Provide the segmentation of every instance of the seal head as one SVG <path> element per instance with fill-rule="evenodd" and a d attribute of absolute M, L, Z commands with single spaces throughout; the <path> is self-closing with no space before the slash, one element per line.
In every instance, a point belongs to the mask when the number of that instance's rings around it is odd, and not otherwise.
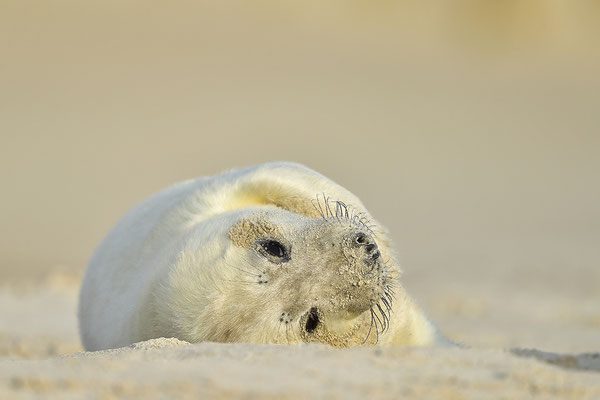
<path fill-rule="evenodd" d="M 311 218 L 270 205 L 256 208 L 239 218 L 227 232 L 229 245 L 219 257 L 223 263 L 213 270 L 219 274 L 210 280 L 219 284 L 206 290 L 211 294 L 210 302 L 200 298 L 197 303 L 188 296 L 185 302 L 172 293 L 181 291 L 196 279 L 194 274 L 180 274 L 181 271 L 193 272 L 193 268 L 175 267 L 159 298 L 157 308 L 170 318 L 158 317 L 158 321 L 168 320 L 170 326 L 181 327 L 176 337 L 181 337 L 181 331 L 193 333 L 184 339 L 190 341 L 239 341 L 288 344 L 310 342 L 323 342 L 339 348 L 367 343 L 374 344 L 389 327 L 395 278 L 398 274 L 395 267 L 387 264 L 366 218 L 337 200 L 334 211 L 324 213 L 320 218 Z M 182 258 L 181 263 L 186 265 L 190 261 Z M 330 202 L 326 198 L 319 203 Z M 179 299 L 174 305 L 171 299 Z M 161 332 L 169 327 L 161 326 Z M 160 305 L 169 305 L 166 309 Z"/>
<path fill-rule="evenodd" d="M 230 265 L 240 273 L 239 280 L 244 283 L 237 288 L 249 299 L 269 299 L 270 306 L 264 310 L 272 315 L 259 315 L 260 325 L 275 335 L 270 341 L 275 343 L 322 342 L 341 347 L 368 342 L 375 342 L 379 334 L 387 329 L 392 302 L 393 280 L 368 225 L 349 214 L 347 206 L 340 202 L 336 208 L 342 211 L 328 217 L 313 219 L 275 209 L 257 213 L 242 219 L 230 229 L 229 235 L 237 251 L 245 253 L 236 255 L 236 260 L 245 260 L 239 265 Z"/>

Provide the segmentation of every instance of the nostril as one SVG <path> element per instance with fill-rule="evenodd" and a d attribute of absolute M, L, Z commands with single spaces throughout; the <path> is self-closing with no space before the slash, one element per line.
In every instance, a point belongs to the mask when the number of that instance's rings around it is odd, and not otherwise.
<path fill-rule="evenodd" d="M 379 251 L 376 251 L 371 257 L 372 260 L 374 261 L 378 259 L 381 255 Z"/>
<path fill-rule="evenodd" d="M 365 246 L 365 250 L 369 253 L 373 252 L 376 248 L 377 250 L 377 245 L 373 243 L 371 243 Z"/>
<path fill-rule="evenodd" d="M 368 241 L 368 240 L 367 236 L 363 233 L 358 233 L 355 239 L 356 243 L 363 245 L 367 243 Z"/>

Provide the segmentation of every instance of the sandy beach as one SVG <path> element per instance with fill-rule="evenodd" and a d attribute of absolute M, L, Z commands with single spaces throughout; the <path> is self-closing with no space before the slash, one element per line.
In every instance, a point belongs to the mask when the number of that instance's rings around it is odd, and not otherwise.
<path fill-rule="evenodd" d="M 0 181 L 2 185 L 0 248 L 0 393 L 2 398 L 274 398 L 600 399 L 600 156 L 599 7 L 588 2 L 537 1 L 484 6 L 469 1 L 371 4 L 261 2 L 175 2 L 149 5 L 138 2 L 8 1 L 0 15 L 0 45 L 3 50 L 0 83 Z M 398 250 L 404 286 L 442 331 L 460 346 L 453 348 L 357 348 L 338 350 L 315 344 L 296 346 L 208 343 L 189 344 L 167 337 L 112 350 L 85 353 L 79 340 L 76 311 L 80 281 L 95 247 L 126 211 L 156 191 L 182 180 L 274 160 L 295 160 L 320 172 L 357 194 L 376 219 L 388 228 Z"/>

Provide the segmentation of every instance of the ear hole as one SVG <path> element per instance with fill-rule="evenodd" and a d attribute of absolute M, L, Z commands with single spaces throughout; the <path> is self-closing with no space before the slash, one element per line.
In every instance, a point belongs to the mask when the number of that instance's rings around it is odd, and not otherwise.
<path fill-rule="evenodd" d="M 309 312 L 306 323 L 305 328 L 308 333 L 312 333 L 318 326 L 320 322 L 317 309 L 314 306 Z"/>

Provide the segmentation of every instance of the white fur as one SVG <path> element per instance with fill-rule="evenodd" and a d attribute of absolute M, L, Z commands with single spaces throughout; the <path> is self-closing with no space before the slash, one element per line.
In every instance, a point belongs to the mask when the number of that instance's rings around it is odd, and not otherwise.
<path fill-rule="evenodd" d="M 245 169 L 230 171 L 214 177 L 191 180 L 177 184 L 153 196 L 129 212 L 117 225 L 98 248 L 91 260 L 81 288 L 79 311 L 80 332 L 83 344 L 89 350 L 112 348 L 160 336 L 174 336 L 184 340 L 196 341 L 211 337 L 211 330 L 217 329 L 222 318 L 245 318 L 244 301 L 229 289 L 232 269 L 225 267 L 241 257 L 241 249 L 232 245 L 228 235 L 229 229 L 242 217 L 260 208 L 277 206 L 301 214 L 310 214 L 310 200 L 323 193 L 365 212 L 365 208 L 356 196 L 327 178 L 299 164 L 282 162 L 264 164 Z M 389 332 L 382 344 L 429 344 L 443 339 L 403 291 L 398 296 L 404 310 L 394 314 Z M 268 340 L 258 328 L 250 323 L 243 341 L 258 342 Z M 376 223 L 382 252 L 393 258 L 393 251 L 384 229 Z M 306 210 L 298 209 L 298 204 L 309 204 Z"/>

